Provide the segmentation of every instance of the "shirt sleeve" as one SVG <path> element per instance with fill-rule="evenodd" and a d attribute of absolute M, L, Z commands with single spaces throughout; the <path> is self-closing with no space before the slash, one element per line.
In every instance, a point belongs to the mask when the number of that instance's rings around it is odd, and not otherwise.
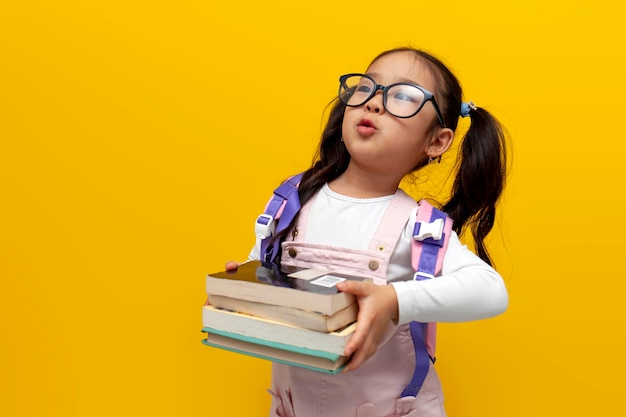
<path fill-rule="evenodd" d="M 257 238 L 256 244 L 254 246 L 251 250 L 248 256 L 247 261 L 251 261 L 260 260 L 260 252 L 261 240 Z"/>
<path fill-rule="evenodd" d="M 428 322 L 459 322 L 476 320 L 495 316 L 505 311 L 508 305 L 508 294 L 504 283 L 500 275 L 490 266 L 461 243 L 457 235 L 453 232 L 450 238 L 448 246 L 444 259 L 441 276 L 431 279 L 417 281 L 413 280 L 392 282 L 398 298 L 399 319 L 398 324 L 404 324 L 411 321 Z"/>

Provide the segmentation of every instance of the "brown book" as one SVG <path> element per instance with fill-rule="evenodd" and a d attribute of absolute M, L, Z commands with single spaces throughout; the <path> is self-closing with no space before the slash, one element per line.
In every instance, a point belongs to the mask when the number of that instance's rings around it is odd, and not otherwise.
<path fill-rule="evenodd" d="M 358 312 L 358 304 L 355 302 L 331 315 L 289 307 L 280 306 L 209 294 L 208 298 L 211 305 L 225 309 L 244 313 L 299 327 L 305 328 L 321 332 L 332 332 L 344 327 L 356 321 Z"/>

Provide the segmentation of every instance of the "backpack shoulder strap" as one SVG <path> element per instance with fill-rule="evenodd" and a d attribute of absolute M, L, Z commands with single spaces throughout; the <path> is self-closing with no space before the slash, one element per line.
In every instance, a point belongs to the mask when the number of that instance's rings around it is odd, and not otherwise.
<path fill-rule="evenodd" d="M 435 208 L 423 198 L 419 203 L 413 234 L 412 247 L 412 265 L 415 271 L 414 280 L 421 280 L 433 279 L 441 273 L 444 258 L 452 228 L 452 219 L 445 213 Z M 435 362 L 436 330 L 436 323 L 421 323 L 413 321 L 408 324 L 413 341 L 416 362 L 413 377 L 402 393 L 401 397 L 417 395 L 427 375 L 431 361 Z"/>
<path fill-rule="evenodd" d="M 437 209 L 423 198 L 419 203 L 413 234 L 412 249 L 412 265 L 415 271 L 414 279 L 418 280 L 431 279 L 440 274 L 443 263 L 443 258 L 447 248 L 452 228 L 452 219 L 445 213 Z"/>
<path fill-rule="evenodd" d="M 291 222 L 301 208 L 298 192 L 298 187 L 303 174 L 301 173 L 288 179 L 275 189 L 272 196 L 265 207 L 264 213 L 258 216 L 255 225 L 255 235 L 261 242 L 261 260 L 265 262 L 270 262 L 274 261 L 278 253 L 278 247 L 280 243 L 278 240 L 272 238 L 285 229 Z"/>

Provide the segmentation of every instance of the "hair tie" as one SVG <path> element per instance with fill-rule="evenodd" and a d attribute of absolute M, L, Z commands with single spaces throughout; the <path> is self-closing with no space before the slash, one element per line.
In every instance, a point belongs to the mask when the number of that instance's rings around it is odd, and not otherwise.
<path fill-rule="evenodd" d="M 470 111 L 475 110 L 477 109 L 476 105 L 471 101 L 467 102 L 462 102 L 461 104 L 460 115 L 463 117 L 467 117 L 470 115 Z"/>

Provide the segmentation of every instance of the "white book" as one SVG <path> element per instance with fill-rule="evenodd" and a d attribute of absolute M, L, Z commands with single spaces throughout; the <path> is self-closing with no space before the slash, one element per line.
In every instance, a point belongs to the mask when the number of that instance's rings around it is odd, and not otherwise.
<path fill-rule="evenodd" d="M 203 326 L 209 328 L 275 343 L 280 343 L 339 355 L 343 355 L 344 350 L 356 327 L 356 322 L 338 331 L 326 333 L 289 325 L 266 319 L 223 309 L 207 304 L 203 309 Z"/>

